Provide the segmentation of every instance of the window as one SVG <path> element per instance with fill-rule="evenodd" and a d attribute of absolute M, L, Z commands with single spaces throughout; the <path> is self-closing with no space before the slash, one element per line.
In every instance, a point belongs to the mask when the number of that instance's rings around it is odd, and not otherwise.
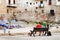
<path fill-rule="evenodd" d="M 32 5 L 32 3 L 29 4 Z"/>
<path fill-rule="evenodd" d="M 37 2 L 36 3 L 37 5 Z"/>
<path fill-rule="evenodd" d="M 44 6 L 43 1 L 40 1 L 40 6 L 38 7 L 43 8 Z"/>
<path fill-rule="evenodd" d="M 50 10 L 50 13 L 53 17 L 55 14 L 54 10 Z"/>
<path fill-rule="evenodd" d="M 35 5 L 35 3 L 32 4 Z"/>
<path fill-rule="evenodd" d="M 11 1 L 11 0 L 9 0 L 8 2 L 10 5 Z"/>
<path fill-rule="evenodd" d="M 24 10 L 27 11 L 27 9 Z"/>
<path fill-rule="evenodd" d="M 13 0 L 13 4 L 15 4 L 15 0 Z"/>
<path fill-rule="evenodd" d="M 38 9 L 38 7 L 35 8 Z"/>
<path fill-rule="evenodd" d="M 57 0 L 59 1 L 60 1 L 60 0 Z"/>
<path fill-rule="evenodd" d="M 43 4 L 43 1 L 40 1 L 41 4 Z"/>
<path fill-rule="evenodd" d="M 49 5 L 53 4 L 52 3 L 51 1 L 53 0 L 49 0 Z"/>
<path fill-rule="evenodd" d="M 15 4 L 15 0 L 8 0 L 8 4 Z"/>
<path fill-rule="evenodd" d="M 44 13 L 44 10 L 42 10 L 42 13 Z"/>
<path fill-rule="evenodd" d="M 28 4 L 28 2 L 25 3 Z"/>
<path fill-rule="evenodd" d="M 7 8 L 7 13 L 9 13 L 9 10 Z"/>
<path fill-rule="evenodd" d="M 35 13 L 37 13 L 39 12 L 35 10 Z"/>

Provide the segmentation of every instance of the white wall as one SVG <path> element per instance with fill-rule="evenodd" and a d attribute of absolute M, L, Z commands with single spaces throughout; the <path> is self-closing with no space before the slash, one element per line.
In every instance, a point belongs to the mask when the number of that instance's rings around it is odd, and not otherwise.
<path fill-rule="evenodd" d="M 16 0 L 18 1 L 18 5 L 19 7 L 24 9 L 28 9 L 28 11 L 31 10 L 33 11 L 33 9 L 34 11 L 36 6 L 37 8 L 40 4 L 40 0 L 39 3 L 38 1 L 36 5 L 36 1 L 32 0 Z M 47 3 L 45 0 L 44 3 L 43 1 L 45 8 L 47 4 Z M 28 4 L 25 3 L 28 2 Z M 32 3 L 32 5 L 29 4 Z M 35 6 L 34 4 L 35 2 Z"/>
<path fill-rule="evenodd" d="M 39 3 L 36 4 L 35 1 L 31 0 L 21 0 L 18 2 L 20 7 L 30 9 L 31 10 L 33 6 L 34 9 L 34 7 L 39 5 Z M 34 6 L 33 4 L 34 2 L 35 4 Z M 32 4 L 31 6 L 30 3 L 32 3 Z M 28 4 L 25 3 L 28 2 Z"/>
<path fill-rule="evenodd" d="M 56 0 L 57 4 L 56 2 L 56 5 L 60 5 L 60 1 Z"/>
<path fill-rule="evenodd" d="M 2 0 L 0 0 L 0 5 L 2 2 Z"/>

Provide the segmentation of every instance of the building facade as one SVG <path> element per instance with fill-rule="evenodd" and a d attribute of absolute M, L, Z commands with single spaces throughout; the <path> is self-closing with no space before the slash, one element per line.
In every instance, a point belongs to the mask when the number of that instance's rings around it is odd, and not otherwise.
<path fill-rule="evenodd" d="M 4 0 L 0 0 L 0 14 L 5 14 L 6 12 L 6 1 Z"/>
<path fill-rule="evenodd" d="M 50 19 L 55 20 L 57 20 L 58 18 L 58 16 L 60 13 L 59 9 L 60 11 L 60 0 L 0 0 L 0 15 L 3 14 L 5 14 L 8 20 L 9 19 L 14 18 L 18 20 L 28 20 L 32 21 L 30 20 L 34 21 L 38 20 L 36 21 L 41 20 L 48 20 L 46 19 L 52 20 Z M 52 13 L 53 13 L 53 14 L 52 15 Z M 48 15 L 48 16 L 47 17 L 47 15 Z M 27 18 L 27 16 L 28 16 L 28 17 Z M 59 19 L 59 20 L 60 20 L 60 19 Z"/>

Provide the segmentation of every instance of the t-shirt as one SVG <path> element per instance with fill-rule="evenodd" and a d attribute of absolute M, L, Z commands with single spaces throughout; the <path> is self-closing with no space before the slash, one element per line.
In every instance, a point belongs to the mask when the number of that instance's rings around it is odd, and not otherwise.
<path fill-rule="evenodd" d="M 42 28 L 42 25 L 41 24 L 37 24 L 36 28 Z"/>

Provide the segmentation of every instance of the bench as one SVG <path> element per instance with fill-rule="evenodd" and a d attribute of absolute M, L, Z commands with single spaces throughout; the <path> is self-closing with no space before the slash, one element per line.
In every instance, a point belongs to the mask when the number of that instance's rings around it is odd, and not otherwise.
<path fill-rule="evenodd" d="M 35 36 L 36 32 L 40 32 L 41 33 L 41 32 L 45 32 L 44 36 L 45 35 L 46 35 L 48 31 L 48 28 L 34 28 L 33 31 L 29 31 L 31 32 L 30 35 L 31 37 L 33 33 L 33 36 Z M 39 35 L 40 35 L 40 34 L 39 34 Z"/>

